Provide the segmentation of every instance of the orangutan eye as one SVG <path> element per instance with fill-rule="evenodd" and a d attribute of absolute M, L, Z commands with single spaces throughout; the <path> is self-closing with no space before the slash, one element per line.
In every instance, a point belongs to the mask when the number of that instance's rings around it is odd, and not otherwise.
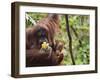
<path fill-rule="evenodd" d="M 43 33 L 39 32 L 37 34 L 38 36 L 42 36 L 40 35 Z"/>
<path fill-rule="evenodd" d="M 46 34 L 45 30 L 41 29 L 40 30 L 39 29 L 37 33 L 38 37 L 45 37 L 46 35 Z"/>

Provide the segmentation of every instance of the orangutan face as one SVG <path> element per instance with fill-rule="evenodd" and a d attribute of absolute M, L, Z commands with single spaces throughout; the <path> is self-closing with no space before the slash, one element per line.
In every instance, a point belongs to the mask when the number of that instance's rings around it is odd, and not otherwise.
<path fill-rule="evenodd" d="M 40 45 L 44 42 L 48 42 L 46 43 L 50 42 L 48 40 L 48 35 L 47 30 L 41 27 L 37 27 L 37 30 L 35 31 L 34 38 L 36 38 L 36 42 L 38 46 L 42 46 Z"/>

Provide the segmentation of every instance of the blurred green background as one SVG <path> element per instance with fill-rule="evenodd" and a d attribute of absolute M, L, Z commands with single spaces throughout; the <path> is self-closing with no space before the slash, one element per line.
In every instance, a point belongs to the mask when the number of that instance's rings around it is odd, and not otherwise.
<path fill-rule="evenodd" d="M 89 25 L 90 27 L 89 22 L 90 16 L 86 15 L 74 15 L 68 14 L 69 23 L 70 31 L 72 39 L 72 50 L 76 65 L 89 64 L 90 60 L 89 62 L 90 58 L 90 56 L 89 52 L 90 54 L 89 43 Z M 72 65 L 72 62 L 69 50 L 69 39 L 67 33 L 66 26 L 66 22 L 65 15 L 61 15 L 60 24 L 61 33 L 60 35 L 56 35 L 55 38 L 55 39 L 63 41 L 65 43 L 63 51 L 64 55 L 64 59 L 63 64 L 66 65 Z M 31 27 L 35 25 L 32 22 L 33 19 L 34 22 L 37 22 L 49 14 L 45 13 L 40 13 L 26 12 L 26 15 L 29 15 L 27 16 L 29 17 L 26 16 L 26 29 L 27 27 Z M 31 21 L 31 17 L 32 19 Z"/>

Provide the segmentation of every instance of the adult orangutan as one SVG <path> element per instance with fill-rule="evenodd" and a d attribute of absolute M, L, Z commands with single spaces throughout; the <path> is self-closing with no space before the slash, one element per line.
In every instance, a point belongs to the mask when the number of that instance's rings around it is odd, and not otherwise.
<path fill-rule="evenodd" d="M 59 27 L 60 27 L 59 23 L 60 19 L 59 21 L 59 15 L 55 14 L 48 14 L 48 16 L 47 16 L 41 20 L 37 22 L 37 24 L 31 28 L 27 28 L 26 31 L 26 67 L 42 66 L 52 66 L 59 65 L 63 59 L 63 56 L 64 58 L 62 51 L 64 43 L 63 45 L 63 43 L 59 41 L 54 39 L 55 35 L 56 34 L 60 31 Z M 44 47 L 46 44 L 47 43 L 49 47 L 45 49 L 42 49 L 43 42 L 44 43 L 45 43 Z"/>

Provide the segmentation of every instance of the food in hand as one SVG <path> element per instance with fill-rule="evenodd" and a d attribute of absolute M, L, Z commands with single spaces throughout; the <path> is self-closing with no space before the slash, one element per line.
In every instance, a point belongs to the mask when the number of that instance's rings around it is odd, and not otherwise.
<path fill-rule="evenodd" d="M 50 45 L 49 47 L 49 43 L 43 42 L 41 45 L 40 53 L 44 54 L 48 54 L 48 52 L 51 56 L 52 49 Z"/>
<path fill-rule="evenodd" d="M 42 45 L 41 49 L 42 48 L 43 49 L 47 49 L 49 47 L 49 43 L 43 42 Z"/>

